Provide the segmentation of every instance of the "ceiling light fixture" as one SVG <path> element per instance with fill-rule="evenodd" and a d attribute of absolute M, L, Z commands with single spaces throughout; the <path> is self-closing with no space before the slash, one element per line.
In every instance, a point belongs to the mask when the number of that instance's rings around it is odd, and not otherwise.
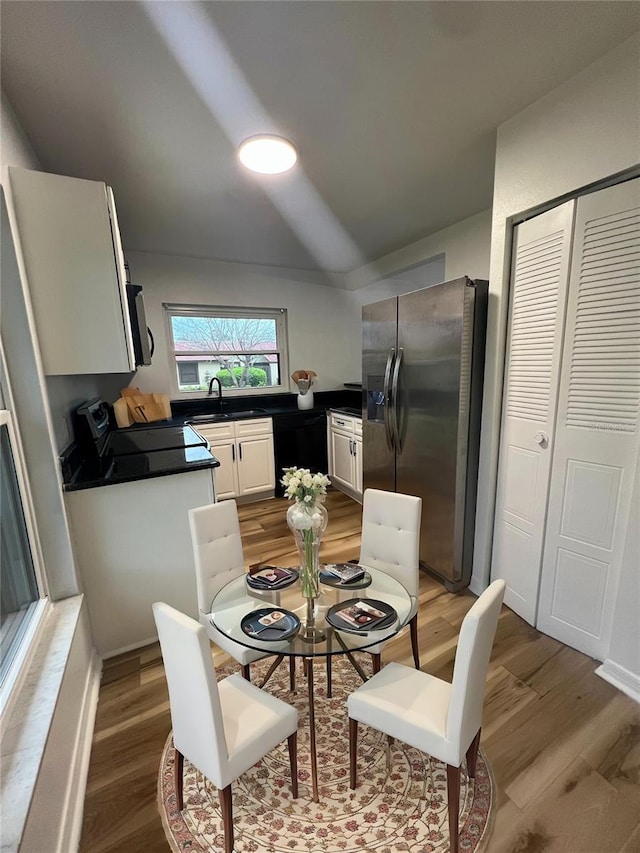
<path fill-rule="evenodd" d="M 277 174 L 285 172 L 292 168 L 297 161 L 297 153 L 293 144 L 284 138 L 272 135 L 257 135 L 248 138 L 241 143 L 238 149 L 238 156 L 243 165 L 252 171 L 263 174 Z"/>

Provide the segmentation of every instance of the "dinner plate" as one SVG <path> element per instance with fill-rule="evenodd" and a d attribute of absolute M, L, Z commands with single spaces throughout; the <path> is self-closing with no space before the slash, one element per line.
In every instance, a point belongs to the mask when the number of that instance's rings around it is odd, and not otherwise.
<path fill-rule="evenodd" d="M 268 607 L 255 610 L 245 615 L 241 621 L 241 629 L 247 636 L 264 641 L 270 642 L 287 639 L 295 635 L 300 627 L 300 621 L 297 616 L 289 611 L 274 607 Z M 273 614 L 281 614 L 280 618 L 270 621 Z"/>
<path fill-rule="evenodd" d="M 298 570 L 287 567 L 283 569 L 290 573 L 290 576 L 274 583 L 263 581 L 260 577 L 246 573 L 246 585 L 253 589 L 262 591 L 279 590 L 288 587 L 297 581 L 299 576 Z M 282 567 L 276 567 L 262 566 L 260 572 L 270 569 L 269 568 L 279 569 Z"/>
<path fill-rule="evenodd" d="M 346 582 L 339 580 L 341 579 L 324 568 L 319 571 L 319 576 L 321 583 L 327 586 L 342 589 L 353 590 L 367 588 L 372 582 L 372 578 L 369 572 L 365 570 L 364 575 L 354 580 Z"/>
<path fill-rule="evenodd" d="M 383 629 L 393 625 L 397 617 L 397 612 L 392 606 L 380 600 L 363 598 L 352 598 L 332 606 L 327 612 L 325 618 L 331 626 L 342 631 L 360 634 Z M 381 612 L 383 616 L 373 619 L 365 624 L 359 625 L 352 623 L 338 614 L 342 611 L 349 611 L 360 603 Z"/>

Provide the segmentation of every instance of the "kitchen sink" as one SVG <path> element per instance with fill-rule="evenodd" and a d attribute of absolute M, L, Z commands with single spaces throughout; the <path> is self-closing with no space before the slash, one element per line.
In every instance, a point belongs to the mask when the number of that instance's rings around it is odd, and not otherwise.
<path fill-rule="evenodd" d="M 207 414 L 194 415 L 189 417 L 185 420 L 185 423 L 190 424 L 213 422 L 221 420 L 226 420 L 230 417 L 228 413 L 209 413 Z"/>
<path fill-rule="evenodd" d="M 231 412 L 229 414 L 229 418 L 233 419 L 250 418 L 258 415 L 262 415 L 266 414 L 266 409 L 256 408 L 257 409 L 241 410 L 243 411 Z"/>
<path fill-rule="evenodd" d="M 229 420 L 235 420 L 254 417 L 266 414 L 266 410 L 261 408 L 254 409 L 211 413 L 193 415 L 187 418 L 185 422 L 191 424 L 214 422 Z"/>

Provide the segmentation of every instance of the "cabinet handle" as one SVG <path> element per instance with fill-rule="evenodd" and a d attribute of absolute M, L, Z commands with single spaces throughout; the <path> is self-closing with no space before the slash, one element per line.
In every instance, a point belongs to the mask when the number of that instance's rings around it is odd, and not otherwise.
<path fill-rule="evenodd" d="M 356 457 L 356 451 L 357 445 L 354 439 L 353 444 L 353 456 Z"/>
<path fill-rule="evenodd" d="M 242 443 L 240 442 L 238 446 L 239 448 L 239 460 L 242 461 Z"/>
<path fill-rule="evenodd" d="M 345 426 L 346 424 L 346 422 L 336 419 L 335 423 L 340 426 Z"/>
<path fill-rule="evenodd" d="M 354 453 L 353 448 L 353 443 L 351 439 L 349 440 L 350 454 L 351 455 L 355 454 Z"/>
<path fill-rule="evenodd" d="M 235 462 L 236 460 L 235 448 L 235 444 L 232 444 L 232 461 Z"/>

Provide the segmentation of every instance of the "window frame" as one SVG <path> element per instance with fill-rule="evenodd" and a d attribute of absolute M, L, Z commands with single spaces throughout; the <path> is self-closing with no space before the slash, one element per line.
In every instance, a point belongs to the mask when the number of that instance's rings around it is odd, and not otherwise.
<path fill-rule="evenodd" d="M 223 396 L 239 397 L 289 393 L 289 371 L 287 309 L 281 308 L 252 307 L 170 303 L 163 303 L 163 308 L 170 375 L 170 389 L 172 397 L 176 399 L 205 399 L 209 396 L 206 390 L 184 391 L 180 389 L 178 378 L 177 358 L 180 353 L 176 350 L 173 334 L 172 320 L 173 316 L 188 317 L 223 317 L 233 319 L 242 319 L 249 318 L 274 320 L 276 325 L 276 346 L 267 354 L 276 353 L 279 359 L 280 384 L 271 386 L 246 387 L 241 389 L 227 387 L 223 389 Z M 215 353 L 202 351 L 193 353 L 207 359 L 215 358 Z"/>
<path fill-rule="evenodd" d="M 32 603 L 31 612 L 25 624 L 20 627 L 18 646 L 14 651 L 3 681 L 0 687 L 0 719 L 7 717 L 10 713 L 26 674 L 29 662 L 33 654 L 50 605 L 46 576 L 43 570 L 42 558 L 33 509 L 20 438 L 10 409 L 4 407 L 11 402 L 4 399 L 11 392 L 6 386 L 6 374 L 2 377 L 5 381 L 0 397 L 0 426 L 6 425 L 21 501 L 27 535 L 39 598 Z"/>

